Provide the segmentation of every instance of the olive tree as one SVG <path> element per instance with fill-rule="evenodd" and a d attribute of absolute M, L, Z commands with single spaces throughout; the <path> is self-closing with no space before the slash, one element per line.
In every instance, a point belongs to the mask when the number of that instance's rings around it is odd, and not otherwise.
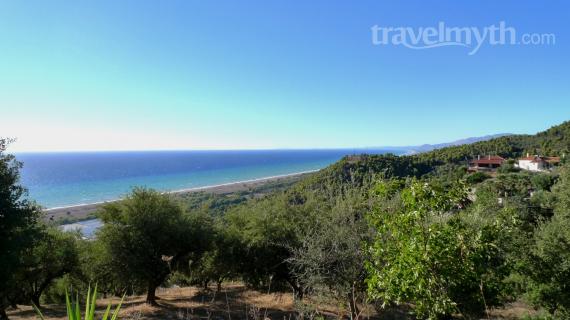
<path fill-rule="evenodd" d="M 22 284 L 22 289 L 26 302 L 31 300 L 36 306 L 40 307 L 40 298 L 43 292 L 57 279 L 78 269 L 79 265 L 78 250 L 77 246 L 78 238 L 78 234 L 69 232 L 65 232 L 53 227 L 44 231 L 37 244 L 25 251 L 22 257 L 24 268 L 17 274 L 18 282 Z"/>
<path fill-rule="evenodd" d="M 103 243 L 108 253 L 105 256 L 111 259 L 110 264 L 115 272 L 135 285 L 145 285 L 147 293 L 146 302 L 152 305 L 156 305 L 155 289 L 165 281 L 173 269 L 187 265 L 187 259 L 194 259 L 209 247 L 212 228 L 210 217 L 200 214 L 189 214 L 184 212 L 179 204 L 169 196 L 150 189 L 136 188 L 122 201 L 105 206 L 101 214 L 104 224 L 98 235 L 99 241 Z"/>
<path fill-rule="evenodd" d="M 293 272 L 302 283 L 313 295 L 333 298 L 348 307 L 351 319 L 358 319 L 360 315 L 359 304 L 365 300 L 365 274 L 364 263 L 366 259 L 366 252 L 362 250 L 364 245 L 371 237 L 370 229 L 363 217 L 367 209 L 367 201 L 361 193 L 357 191 L 348 195 L 344 195 L 332 200 L 332 208 L 321 208 L 317 213 L 318 220 L 300 238 L 300 245 L 296 248 L 292 248 L 293 256 L 287 260 L 293 267 Z"/>

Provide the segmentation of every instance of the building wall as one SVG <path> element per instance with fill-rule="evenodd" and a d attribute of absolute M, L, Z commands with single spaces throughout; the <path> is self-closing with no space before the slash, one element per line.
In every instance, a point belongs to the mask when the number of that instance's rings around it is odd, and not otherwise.
<path fill-rule="evenodd" d="M 535 171 L 540 171 L 544 170 L 544 166 L 542 162 L 533 162 L 530 160 L 519 160 L 518 163 L 518 167 L 524 170 Z"/>
<path fill-rule="evenodd" d="M 518 160 L 518 167 L 521 169 L 526 170 L 530 170 L 531 160 Z"/>

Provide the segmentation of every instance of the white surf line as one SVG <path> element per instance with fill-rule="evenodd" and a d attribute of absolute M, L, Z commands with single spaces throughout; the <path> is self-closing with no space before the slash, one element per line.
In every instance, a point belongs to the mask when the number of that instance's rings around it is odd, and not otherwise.
<path fill-rule="evenodd" d="M 286 174 L 265 177 L 226 183 L 221 184 L 198 187 L 169 191 L 160 192 L 162 194 L 175 194 L 192 192 L 216 188 L 221 187 L 247 183 L 258 182 L 269 180 L 289 177 L 311 173 L 319 171 L 321 169 L 313 169 L 315 170 L 310 170 Z M 89 206 L 93 206 L 115 202 L 123 200 L 123 198 L 109 200 L 90 203 L 85 203 L 73 205 L 56 207 L 48 208 L 44 210 L 48 212 L 51 211 L 75 208 Z"/>

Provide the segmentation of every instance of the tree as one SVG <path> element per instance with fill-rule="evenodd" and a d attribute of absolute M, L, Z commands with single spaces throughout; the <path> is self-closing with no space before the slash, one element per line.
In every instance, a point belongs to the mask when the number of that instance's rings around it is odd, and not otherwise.
<path fill-rule="evenodd" d="M 565 166 L 561 171 L 560 178 L 553 188 L 553 194 L 556 199 L 553 218 L 540 224 L 534 235 L 534 246 L 532 246 L 522 270 L 527 284 L 527 297 L 534 305 L 545 308 L 552 314 L 559 318 L 565 318 L 570 317 L 570 200 L 570 166 Z"/>
<path fill-rule="evenodd" d="M 26 190 L 19 183 L 19 171 L 22 165 L 11 155 L 5 153 L 9 141 L 5 139 L 0 139 L 0 254 L 1 267 L 0 272 L 0 288 L 0 319 L 7 319 L 5 309 L 12 304 L 13 296 L 19 289 L 14 277 L 23 268 L 22 256 L 23 252 L 34 244 L 40 233 L 38 221 L 41 214 L 40 208 L 26 199 Z"/>
<path fill-rule="evenodd" d="M 550 221 L 540 226 L 536 233 L 535 240 L 535 245 L 531 250 L 527 264 L 527 298 L 536 306 L 545 308 L 552 314 L 560 318 L 566 318 L 570 316 L 570 217 L 565 217 L 556 213 Z"/>
<path fill-rule="evenodd" d="M 77 245 L 77 234 L 61 231 L 55 228 L 50 228 L 44 232 L 42 236 L 34 247 L 28 249 L 22 256 L 24 267 L 18 274 L 18 282 L 24 284 L 23 291 L 27 301 L 31 300 L 36 306 L 40 307 L 40 298 L 45 289 L 56 279 L 74 271 L 79 265 Z"/>
<path fill-rule="evenodd" d="M 221 286 L 223 281 L 234 277 L 238 274 L 239 270 L 237 266 L 241 258 L 242 251 L 240 247 L 241 243 L 235 234 L 228 232 L 225 225 L 219 219 L 215 226 L 215 232 L 212 247 L 196 261 L 192 261 L 189 266 L 190 280 L 192 284 L 201 285 L 207 290 L 209 282 L 213 281 L 217 284 L 217 292 L 221 292 Z"/>
<path fill-rule="evenodd" d="M 146 303 L 156 305 L 156 288 L 162 284 L 174 268 L 186 266 L 185 261 L 192 258 L 196 259 L 209 245 L 212 232 L 211 221 L 209 217 L 199 214 L 190 214 L 184 213 L 180 206 L 168 196 L 153 190 L 141 188 L 136 188 L 123 201 L 105 206 L 101 214 L 104 224 L 97 237 L 103 244 L 108 253 L 106 256 L 111 258 L 111 266 L 117 274 L 137 285 L 145 285 L 147 289 Z"/>
<path fill-rule="evenodd" d="M 300 237 L 300 246 L 293 249 L 292 257 L 287 260 L 292 266 L 293 272 L 303 285 L 314 295 L 327 297 L 331 296 L 341 303 L 345 302 L 349 309 L 351 319 L 358 319 L 360 315 L 358 304 L 365 299 L 365 274 L 364 263 L 366 259 L 366 253 L 361 246 L 371 238 L 370 230 L 364 218 L 364 214 L 367 209 L 367 201 L 361 193 L 356 191 L 337 198 L 332 208 L 320 208 L 316 214 L 319 219 L 309 230 Z"/>
<path fill-rule="evenodd" d="M 371 298 L 380 300 L 384 306 L 403 303 L 413 303 L 416 317 L 432 319 L 458 312 L 467 315 L 481 313 L 489 306 L 501 303 L 499 298 L 503 291 L 501 286 L 502 280 L 508 275 L 508 269 L 500 267 L 505 265 L 504 256 L 500 249 L 498 237 L 505 227 L 498 222 L 475 225 L 466 221 L 463 217 L 467 203 L 467 192 L 462 183 L 447 189 L 439 189 L 425 183 L 415 181 L 398 194 L 381 182 L 376 193 L 388 202 L 394 198 L 398 201 L 386 209 L 383 204 L 369 214 L 369 221 L 377 232 L 369 248 L 371 258 L 367 264 L 368 276 L 368 292 Z"/>
<path fill-rule="evenodd" d="M 316 214 L 315 206 L 325 200 L 312 191 L 295 188 L 291 190 L 258 200 L 252 200 L 245 206 L 239 206 L 231 209 L 226 215 L 227 233 L 240 242 L 238 255 L 239 259 L 236 263 L 239 274 L 248 285 L 255 288 L 271 288 L 277 290 L 282 289 L 288 286 L 292 289 L 295 300 L 302 300 L 306 290 L 293 272 L 288 260 L 292 255 L 293 249 L 299 247 L 300 236 L 308 232 L 308 227 L 315 224 Z"/>

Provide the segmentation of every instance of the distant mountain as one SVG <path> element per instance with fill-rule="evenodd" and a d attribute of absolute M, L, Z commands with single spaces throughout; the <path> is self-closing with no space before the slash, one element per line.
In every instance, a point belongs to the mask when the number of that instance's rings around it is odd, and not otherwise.
<path fill-rule="evenodd" d="M 454 146 L 458 146 L 462 145 L 471 144 L 478 142 L 491 140 L 497 138 L 514 135 L 509 133 L 502 133 L 496 134 L 483 136 L 479 137 L 471 137 L 450 142 L 445 143 L 433 144 L 427 144 L 416 146 L 407 146 L 385 147 L 381 147 L 384 149 L 394 150 L 403 152 L 408 155 L 411 155 L 419 153 L 427 152 L 438 149 Z"/>
<path fill-rule="evenodd" d="M 410 152 L 412 154 L 423 152 L 426 152 L 447 147 L 471 144 L 478 142 L 491 140 L 497 138 L 514 135 L 509 133 L 499 133 L 501 134 L 496 134 L 483 136 L 479 137 L 471 137 L 454 141 L 453 142 L 436 144 L 425 144 L 420 146 L 410 147 L 406 147 Z"/>

